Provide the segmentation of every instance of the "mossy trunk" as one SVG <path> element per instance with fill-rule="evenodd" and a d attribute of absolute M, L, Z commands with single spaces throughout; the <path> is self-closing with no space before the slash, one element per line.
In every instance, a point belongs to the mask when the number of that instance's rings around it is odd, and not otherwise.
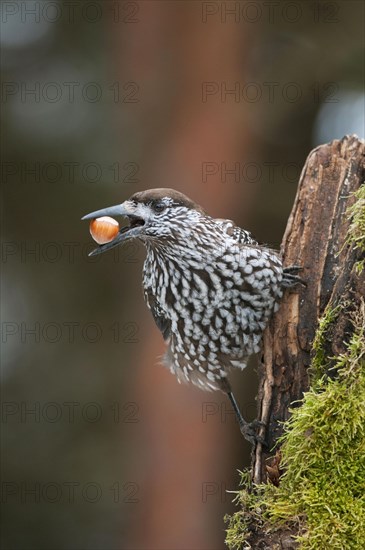
<path fill-rule="evenodd" d="M 258 444 L 252 455 L 251 486 L 241 490 L 240 503 L 246 502 L 247 492 L 259 494 L 265 514 L 260 520 L 256 513 L 251 514 L 257 504 L 251 504 L 252 508 L 243 505 L 245 536 L 235 539 L 234 529 L 238 528 L 237 518 L 231 517 L 226 543 L 232 548 L 295 548 L 299 545 L 297 536 L 304 533 L 304 548 L 341 548 L 355 548 L 350 541 L 339 539 L 338 545 L 331 543 L 331 536 L 311 542 L 310 538 L 316 530 L 305 525 L 309 515 L 304 504 L 289 503 L 286 511 L 281 486 L 288 485 L 294 494 L 302 479 L 310 487 L 311 472 L 287 472 L 293 467 L 288 449 L 295 455 L 294 435 L 290 441 L 290 430 L 302 434 L 296 441 L 299 449 L 302 440 L 308 440 L 318 453 L 316 434 L 311 434 L 319 418 L 310 418 L 311 411 L 316 410 L 319 394 L 326 391 L 326 383 L 341 380 L 340 395 L 351 390 L 346 386 L 356 370 L 353 366 L 343 375 L 342 363 L 358 353 L 358 363 L 363 365 L 364 342 L 362 347 L 354 347 L 353 340 L 360 341 L 364 340 L 363 298 L 365 294 L 365 270 L 362 270 L 365 254 L 365 144 L 355 136 L 348 136 L 319 147 L 310 153 L 301 176 L 295 201 L 282 244 L 282 255 L 286 266 L 297 265 L 303 267 L 300 276 L 307 285 L 286 292 L 280 309 L 274 317 L 265 333 L 263 363 L 261 369 L 258 399 L 259 419 L 266 424 L 266 446 Z M 335 432 L 342 427 L 334 424 L 341 421 L 341 415 L 332 410 L 328 412 Z M 282 526 L 268 528 L 269 517 L 287 519 Z M 360 392 L 360 419 L 365 422 L 365 394 Z M 280 438 L 284 431 L 283 423 L 292 415 L 294 419 L 292 425 L 287 426 L 282 450 Z M 301 454 L 301 460 L 311 465 L 310 449 Z M 325 437 L 327 420 L 323 419 L 324 431 L 321 436 L 325 445 L 329 444 Z M 345 533 L 346 529 L 341 523 L 341 511 L 336 516 Z M 267 490 L 257 487 L 262 483 L 268 484 Z M 279 499 L 281 510 L 275 507 L 275 499 Z M 302 399 L 306 392 L 314 399 Z M 361 437 L 355 427 L 352 436 Z M 364 452 L 364 439 L 359 448 Z M 337 510 L 335 502 L 328 505 Z M 319 422 L 317 434 L 322 430 Z M 301 408 L 302 416 L 296 414 Z"/>

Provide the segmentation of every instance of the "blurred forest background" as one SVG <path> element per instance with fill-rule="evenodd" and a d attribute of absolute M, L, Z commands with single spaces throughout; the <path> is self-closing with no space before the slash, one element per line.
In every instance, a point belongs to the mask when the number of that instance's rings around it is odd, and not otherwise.
<path fill-rule="evenodd" d="M 122 202 L 135 191 L 155 187 L 173 187 L 191 196 L 213 216 L 231 218 L 272 247 L 279 247 L 305 158 L 314 146 L 353 132 L 364 138 L 364 2 L 351 0 L 302 2 L 98 1 L 2 1 L 1 20 L 2 219 L 1 306 L 2 446 L 2 548 L 9 550 L 215 550 L 224 549 L 224 514 L 233 510 L 231 490 L 237 489 L 238 470 L 248 464 L 250 448 L 241 436 L 225 396 L 182 386 L 158 363 L 165 346 L 143 302 L 141 289 L 142 247 L 132 245 L 95 258 L 86 257 L 93 246 L 86 224 L 79 220 L 87 212 Z M 234 389 L 245 415 L 254 419 L 257 378 L 254 367 L 232 375 Z"/>

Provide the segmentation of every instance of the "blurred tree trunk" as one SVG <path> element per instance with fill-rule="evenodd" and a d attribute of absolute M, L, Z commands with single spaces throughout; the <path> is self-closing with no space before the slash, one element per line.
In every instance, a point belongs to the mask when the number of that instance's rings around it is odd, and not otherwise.
<path fill-rule="evenodd" d="M 361 255 L 361 250 L 353 246 L 345 246 L 351 219 L 346 213 L 355 200 L 353 194 L 364 182 L 365 160 L 365 144 L 355 136 L 346 136 L 341 140 L 337 140 L 317 148 L 309 155 L 301 176 L 296 198 L 283 240 L 282 249 L 285 266 L 296 265 L 302 266 L 301 278 L 306 282 L 306 286 L 286 292 L 280 309 L 274 317 L 265 333 L 264 360 L 261 368 L 258 401 L 260 414 L 258 418 L 267 424 L 266 435 L 267 447 L 258 444 L 253 454 L 252 469 L 254 483 L 270 482 L 276 485 L 280 484 L 280 454 L 274 446 L 283 432 L 282 422 L 289 418 L 289 407 L 301 406 L 298 402 L 309 387 L 308 368 L 310 364 L 312 345 L 319 319 L 328 305 L 349 304 L 341 309 L 334 325 L 323 344 L 328 359 L 344 352 L 351 333 L 349 319 L 350 313 L 360 307 L 360 300 L 365 294 L 365 276 L 356 274 L 355 265 Z M 265 544 L 264 533 L 259 544 Z"/>
<path fill-rule="evenodd" d="M 237 103 L 220 101 L 220 95 L 210 101 L 202 102 L 202 84 L 207 81 L 231 83 L 244 78 L 245 52 L 245 38 L 239 25 L 221 25 L 218 19 L 207 26 L 201 22 L 201 3 L 167 2 L 140 2 L 137 24 L 132 24 L 114 34 L 116 57 L 116 78 L 119 82 L 134 81 L 139 87 L 140 102 L 134 106 L 128 129 L 121 109 L 116 115 L 117 132 L 133 136 L 140 148 L 141 165 L 139 175 L 142 181 L 132 189 L 124 190 L 126 194 L 151 187 L 173 187 L 185 193 L 204 206 L 212 215 L 232 217 L 249 212 L 254 188 L 230 181 L 222 183 L 219 170 L 206 181 L 202 181 L 203 162 L 226 163 L 228 167 L 238 160 L 244 164 L 246 160 L 242 154 L 251 138 L 237 111 Z M 202 406 L 205 401 L 215 401 L 218 408 L 226 398 L 218 393 L 206 394 L 193 388 L 180 386 L 169 372 L 159 364 L 165 345 L 148 312 L 144 308 L 140 315 L 147 330 L 141 335 L 141 352 L 136 356 L 134 393 L 140 406 L 142 435 L 140 441 L 140 456 L 131 475 L 133 479 L 141 479 L 140 493 L 144 494 L 128 536 L 128 548 L 224 548 L 224 525 L 222 517 L 227 507 L 224 497 L 212 497 L 206 503 L 202 498 L 202 486 L 207 482 L 227 487 L 234 483 L 235 469 L 232 465 L 235 460 L 231 433 L 240 436 L 236 423 L 214 422 L 202 423 Z M 240 113 L 248 107 L 242 103 Z"/>

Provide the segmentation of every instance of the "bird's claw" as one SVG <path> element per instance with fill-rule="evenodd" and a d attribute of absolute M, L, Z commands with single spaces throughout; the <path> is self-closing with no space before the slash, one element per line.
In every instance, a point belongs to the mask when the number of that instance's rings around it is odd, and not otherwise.
<path fill-rule="evenodd" d="M 286 273 L 296 274 L 300 271 L 303 270 L 303 267 L 298 265 L 292 265 L 290 266 L 284 267 L 283 270 Z"/>
<path fill-rule="evenodd" d="M 284 267 L 283 270 L 283 280 L 282 285 L 287 288 L 292 288 L 300 284 L 304 286 L 307 286 L 306 282 L 297 275 L 300 270 L 304 269 L 300 266 L 296 265 L 291 265 L 293 266 Z"/>
<path fill-rule="evenodd" d="M 264 427 L 267 425 L 265 423 L 256 419 L 252 423 L 247 422 L 240 427 L 240 431 L 247 441 L 249 441 L 252 445 L 256 445 L 258 443 L 265 444 L 265 438 L 258 434 L 258 430 L 262 427 Z"/>

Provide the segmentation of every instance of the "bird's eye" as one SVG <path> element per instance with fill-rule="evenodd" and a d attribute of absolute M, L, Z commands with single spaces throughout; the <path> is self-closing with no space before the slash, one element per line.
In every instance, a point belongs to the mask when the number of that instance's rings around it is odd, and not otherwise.
<path fill-rule="evenodd" d="M 165 210 L 166 206 L 164 203 L 160 202 L 156 202 L 151 206 L 153 206 L 153 210 L 157 213 L 160 213 Z"/>

